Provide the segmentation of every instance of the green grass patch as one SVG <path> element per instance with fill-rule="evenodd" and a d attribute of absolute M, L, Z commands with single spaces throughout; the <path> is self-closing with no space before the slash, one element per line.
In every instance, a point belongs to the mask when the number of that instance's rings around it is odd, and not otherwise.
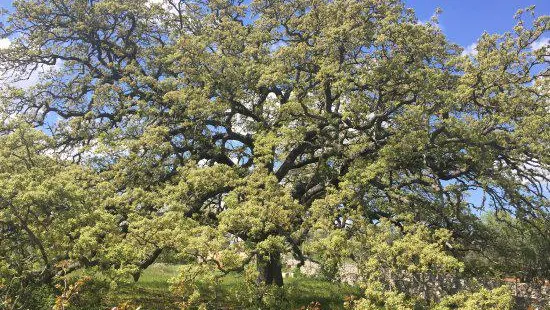
<path fill-rule="evenodd" d="M 134 305 L 140 305 L 142 310 L 178 310 L 177 302 L 180 300 L 170 290 L 170 280 L 179 274 L 179 269 L 178 265 L 154 264 L 144 272 L 137 283 L 120 284 L 115 290 L 111 290 L 106 299 L 105 309 L 125 302 L 129 302 Z M 287 297 L 291 305 L 291 309 L 298 309 L 313 302 L 320 302 L 323 309 L 343 309 L 344 296 L 358 295 L 360 291 L 357 287 L 316 278 L 312 278 L 300 275 L 296 277 L 285 278 L 285 287 L 288 293 Z M 223 278 L 221 291 L 224 301 L 224 309 L 243 309 L 236 306 L 233 298 L 235 291 L 240 289 L 245 282 L 238 274 L 231 274 Z"/>

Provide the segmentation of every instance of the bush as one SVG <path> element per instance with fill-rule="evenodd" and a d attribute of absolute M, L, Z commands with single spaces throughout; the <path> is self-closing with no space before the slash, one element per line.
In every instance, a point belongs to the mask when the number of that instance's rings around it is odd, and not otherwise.
<path fill-rule="evenodd" d="M 366 226 L 364 238 L 360 239 L 358 251 L 361 253 L 358 266 L 363 278 L 362 286 L 364 290 L 362 298 L 347 302 L 347 308 L 356 310 L 403 309 L 423 309 L 446 310 L 455 309 L 478 310 L 490 309 L 503 310 L 511 309 L 513 302 L 513 298 L 509 290 L 505 287 L 488 290 L 480 286 L 475 279 L 463 279 L 463 263 L 446 251 L 446 247 L 452 242 L 450 231 L 444 230 L 431 230 L 421 224 L 404 225 L 400 230 L 386 220 L 382 220 L 379 224 Z"/>
<path fill-rule="evenodd" d="M 513 297 L 510 290 L 507 286 L 503 286 L 490 290 L 483 288 L 476 292 L 463 292 L 444 298 L 433 310 L 449 310 L 453 309 L 472 310 L 507 310 L 512 309 L 513 303 Z"/>
<path fill-rule="evenodd" d="M 56 289 L 48 285 L 37 283 L 25 283 L 21 281 L 15 281 L 15 279 L 11 279 L 9 285 L 0 285 L 0 309 L 22 309 L 45 310 L 51 310 L 55 301 Z"/>
<path fill-rule="evenodd" d="M 172 289 L 177 296 L 181 297 L 183 301 L 180 304 L 181 309 L 189 310 L 194 309 L 210 309 L 215 308 L 220 302 L 220 289 L 221 291 L 220 278 L 221 275 L 208 265 L 206 264 L 190 264 L 182 266 L 180 274 L 173 282 Z"/>
<path fill-rule="evenodd" d="M 244 273 L 244 277 L 234 278 L 232 274 L 224 274 L 215 269 L 215 267 L 205 264 L 201 265 L 191 264 L 182 266 L 180 275 L 173 282 L 172 289 L 177 296 L 184 300 L 180 304 L 181 309 L 188 310 L 201 309 L 221 309 L 230 306 L 240 309 L 264 309 L 268 310 L 289 309 L 290 304 L 288 298 L 292 286 L 279 287 L 275 285 L 267 285 L 256 282 L 257 277 L 257 273 L 253 264 L 249 264 Z"/>
<path fill-rule="evenodd" d="M 110 288 L 109 284 L 105 281 L 92 278 L 88 277 L 77 281 L 81 287 L 76 291 L 76 294 L 72 295 L 69 301 L 69 307 L 66 307 L 65 310 L 94 310 L 99 309 L 99 305 L 103 303 L 105 297 L 108 293 Z"/>

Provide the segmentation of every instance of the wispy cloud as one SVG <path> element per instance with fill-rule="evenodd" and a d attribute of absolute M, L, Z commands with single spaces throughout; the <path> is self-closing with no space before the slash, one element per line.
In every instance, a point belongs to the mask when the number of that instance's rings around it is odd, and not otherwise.
<path fill-rule="evenodd" d="M 550 46 L 550 38 L 546 37 L 543 37 L 539 39 L 531 44 L 531 49 L 536 50 L 540 49 L 546 46 Z"/>
<path fill-rule="evenodd" d="M 442 24 L 438 23 L 440 22 L 436 22 L 433 20 L 430 19 L 426 20 L 418 20 L 415 24 L 422 25 L 433 27 L 442 31 L 444 30 Z"/>
<path fill-rule="evenodd" d="M 11 41 L 7 38 L 1 38 L 0 41 L 0 49 L 4 49 L 8 48 L 11 44 Z"/>
<path fill-rule="evenodd" d="M 34 86 L 40 82 L 41 76 L 60 70 L 63 67 L 62 62 L 59 62 L 55 65 L 41 65 L 37 67 L 34 71 L 25 73 L 19 72 L 10 71 L 10 70 L 4 72 L 4 74 L 0 74 L 0 86 L 3 82 L 7 87 L 8 85 L 24 89 L 28 89 Z"/>
<path fill-rule="evenodd" d="M 176 10 L 176 6 L 165 0 L 148 0 L 147 2 L 149 6 L 155 5 L 159 5 L 167 12 L 172 14 L 179 15 L 179 12 L 177 8 Z"/>
<path fill-rule="evenodd" d="M 461 54 L 465 56 L 476 56 L 478 52 L 477 51 L 477 43 L 473 43 L 464 48 Z"/>

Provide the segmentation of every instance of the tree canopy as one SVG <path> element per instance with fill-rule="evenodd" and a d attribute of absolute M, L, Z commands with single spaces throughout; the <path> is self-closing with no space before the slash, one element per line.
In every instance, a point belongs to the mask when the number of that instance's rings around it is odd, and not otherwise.
<path fill-rule="evenodd" d="M 549 248 L 550 120 L 549 48 L 532 49 L 533 43 L 549 32 L 550 17 L 536 16 L 532 8 L 517 13 L 517 27 L 502 35 L 484 33 L 478 40 L 475 54 L 463 54 L 463 48 L 449 41 L 437 25 L 437 13 L 431 21 L 422 24 L 400 0 L 181 1 L 177 0 L 17 0 L 0 28 L 0 35 L 11 40 L 8 48 L 0 49 L 1 111 L 4 135 L 0 141 L 0 228 L 1 270 L 44 270 L 50 279 L 57 273 L 56 262 L 67 261 L 75 268 L 97 268 L 135 277 L 162 256 L 211 266 L 223 274 L 244 272 L 253 265 L 260 283 L 283 285 L 282 258 L 290 254 L 301 263 L 317 261 L 332 278 L 343 263 L 350 260 L 367 266 L 364 276 L 385 284 L 375 270 L 407 267 L 374 265 L 365 259 L 381 260 L 393 249 L 377 249 L 373 240 L 390 240 L 398 232 L 408 245 L 430 243 L 408 257 L 437 256 L 419 264 L 418 273 L 435 266 L 437 270 L 469 270 L 468 257 L 486 252 L 495 239 L 481 214 L 494 213 L 493 221 L 528 225 L 540 246 Z M 16 82 L 38 75 L 39 79 L 31 87 L 19 88 Z M 479 202 L 468 198 L 474 194 L 482 197 Z"/>

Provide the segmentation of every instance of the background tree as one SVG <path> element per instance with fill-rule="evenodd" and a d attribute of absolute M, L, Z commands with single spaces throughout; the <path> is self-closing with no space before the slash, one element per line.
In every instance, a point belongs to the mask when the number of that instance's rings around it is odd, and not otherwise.
<path fill-rule="evenodd" d="M 526 282 L 530 283 L 537 282 L 543 284 L 545 280 L 549 278 L 550 264 L 549 258 L 547 254 L 550 248 L 549 231 L 549 225 L 550 221 L 546 218 L 542 218 L 530 219 L 526 221 L 515 218 L 507 214 L 498 213 L 488 215 L 484 218 L 490 238 L 486 249 L 481 253 L 477 253 L 472 260 L 476 265 L 485 267 L 503 277 L 507 276 L 512 277 L 522 282 Z"/>
<path fill-rule="evenodd" d="M 43 65 L 51 68 L 39 83 L 23 92 L 4 86 L 5 112 L 23 114 L 33 125 L 47 126 L 58 148 L 96 169 L 111 184 L 113 196 L 102 207 L 110 226 L 118 227 L 120 242 L 101 256 L 118 269 L 127 266 L 136 277 L 166 249 L 210 263 L 224 272 L 241 271 L 253 261 L 257 264 L 259 282 L 282 285 L 281 256 L 290 251 L 302 264 L 306 259 L 304 243 L 315 236 L 341 231 L 347 239 L 361 232 L 362 223 L 376 223 L 382 217 L 391 219 L 399 228 L 404 214 L 412 214 L 412 220 L 433 229 L 445 227 L 462 246 L 451 251 L 459 258 L 465 250 L 475 250 L 483 239 L 477 228 L 479 209 L 498 209 L 523 220 L 547 218 L 549 121 L 548 106 L 548 47 L 534 51 L 529 47 L 549 29 L 549 17 L 533 17 L 530 27 L 519 17 L 513 32 L 502 35 L 484 34 L 477 43 L 477 56 L 462 56 L 460 47 L 449 42 L 434 21 L 421 25 L 413 13 L 398 0 L 370 1 L 231 1 L 29 0 L 15 2 L 15 10 L 0 31 L 13 40 L 9 48 L 0 51 L 0 65 L 6 78 L 19 79 Z M 485 193 L 482 206 L 469 203 L 467 197 L 474 189 Z"/>

